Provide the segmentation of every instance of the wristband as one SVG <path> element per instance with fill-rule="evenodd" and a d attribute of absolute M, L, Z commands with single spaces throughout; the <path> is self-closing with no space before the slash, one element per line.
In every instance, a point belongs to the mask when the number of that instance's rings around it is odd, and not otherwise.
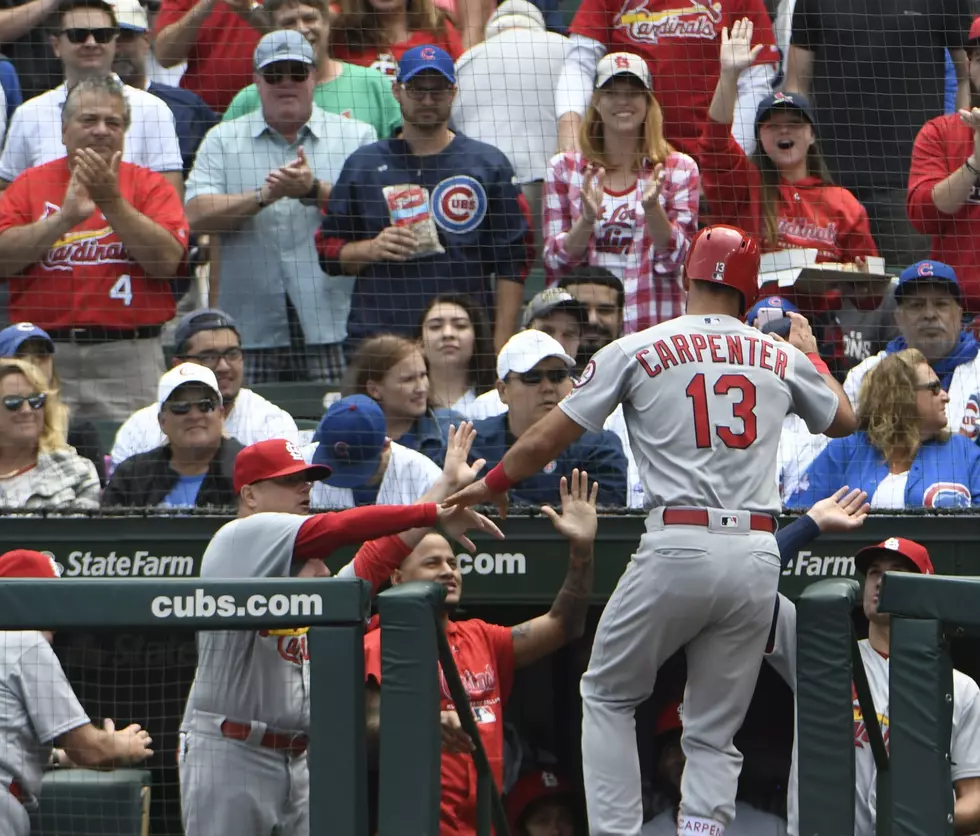
<path fill-rule="evenodd" d="M 824 375 L 830 375 L 831 373 L 828 366 L 818 353 L 813 352 L 805 354 L 819 374 Z"/>
<path fill-rule="evenodd" d="M 505 493 L 516 484 L 507 475 L 503 467 L 502 462 L 493 468 L 484 478 L 484 482 L 493 493 Z"/>

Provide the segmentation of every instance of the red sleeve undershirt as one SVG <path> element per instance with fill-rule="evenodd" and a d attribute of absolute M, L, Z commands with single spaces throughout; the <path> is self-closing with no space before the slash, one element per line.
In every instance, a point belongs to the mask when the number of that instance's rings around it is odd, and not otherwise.
<path fill-rule="evenodd" d="M 317 514 L 310 517 L 301 526 L 294 543 L 293 560 L 303 562 L 316 558 L 324 558 L 342 546 L 363 542 L 419 527 L 433 527 L 437 519 L 437 505 L 433 503 L 422 503 L 409 506 L 370 506 L 337 512 Z M 359 572 L 359 577 L 366 577 Z"/>

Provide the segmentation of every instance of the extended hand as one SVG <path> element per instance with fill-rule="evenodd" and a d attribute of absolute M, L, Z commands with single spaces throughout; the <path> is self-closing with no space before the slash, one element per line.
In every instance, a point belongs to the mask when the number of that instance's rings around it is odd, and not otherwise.
<path fill-rule="evenodd" d="M 79 184 L 83 186 L 96 205 L 102 206 L 119 198 L 118 175 L 122 153 L 117 151 L 108 162 L 92 148 L 81 148 L 74 154 L 73 175 L 77 175 Z"/>
<path fill-rule="evenodd" d="M 720 70 L 722 74 L 731 75 L 736 77 L 752 66 L 755 60 L 764 47 L 761 43 L 752 47 L 752 40 L 754 25 L 750 19 L 742 18 L 733 24 L 730 31 L 727 27 L 723 28 L 721 35 L 720 62 Z"/>
<path fill-rule="evenodd" d="M 496 506 L 502 519 L 506 519 L 509 502 L 507 494 L 495 494 L 488 488 L 484 479 L 480 480 L 447 498 L 444 505 L 449 506 L 469 507 L 475 505 L 492 504 Z"/>
<path fill-rule="evenodd" d="M 866 501 L 868 497 L 867 492 L 856 489 L 850 491 L 848 486 L 844 486 L 833 495 L 817 502 L 806 513 L 816 522 L 822 533 L 851 531 L 861 527 L 866 519 L 871 507 Z"/>
<path fill-rule="evenodd" d="M 450 492 L 455 492 L 473 483 L 486 463 L 486 459 L 478 459 L 470 465 L 468 461 L 472 446 L 477 434 L 471 422 L 463 422 L 457 430 L 454 425 L 450 425 L 448 437 L 447 451 L 444 462 L 443 475 L 447 487 Z"/>
<path fill-rule="evenodd" d="M 542 506 L 541 510 L 551 521 L 558 533 L 573 543 L 591 544 L 595 539 L 598 523 L 596 509 L 596 503 L 599 485 L 595 481 L 590 492 L 587 471 L 574 469 L 571 475 L 571 488 L 567 477 L 562 477 L 560 484 L 560 494 L 562 509 L 561 516 L 549 505 Z"/>
<path fill-rule="evenodd" d="M 490 534 L 497 539 L 504 539 L 504 535 L 492 521 L 483 515 L 468 508 L 444 505 L 439 506 L 437 514 L 437 521 L 444 533 L 461 544 L 471 553 L 475 551 L 475 544 L 464 534 L 470 530 L 479 530 Z"/>

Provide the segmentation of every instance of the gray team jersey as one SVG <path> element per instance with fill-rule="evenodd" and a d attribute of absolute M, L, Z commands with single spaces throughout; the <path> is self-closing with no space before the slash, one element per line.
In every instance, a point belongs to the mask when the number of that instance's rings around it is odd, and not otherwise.
<path fill-rule="evenodd" d="M 73 691 L 51 646 L 42 633 L 35 631 L 11 631 L 1 633 L 3 646 L 0 656 L 0 783 L 5 789 L 15 778 L 25 791 L 36 799 L 41 789 L 43 767 L 49 760 L 53 743 L 58 736 L 90 722 Z"/>
<path fill-rule="evenodd" d="M 787 343 L 780 343 L 732 317 L 685 315 L 615 341 L 594 355 L 572 393 L 559 406 L 577 424 L 597 432 L 617 405 L 622 402 L 631 446 L 650 507 L 688 505 L 771 513 L 778 513 L 781 505 L 774 473 L 783 418 L 791 411 L 801 416 L 812 433 L 824 433 L 836 415 L 838 399 L 803 353 Z"/>
<path fill-rule="evenodd" d="M 197 633 L 198 664 L 181 728 L 189 731 L 191 714 L 195 709 L 220 715 L 241 722 L 263 721 L 270 729 L 307 731 L 309 726 L 309 676 L 306 629 L 249 631 L 204 631 Z M 308 517 L 294 514 L 262 513 L 228 523 L 219 530 L 209 544 L 202 559 L 200 577 L 205 578 L 249 578 L 286 577 L 290 575 L 294 546 L 299 530 Z M 349 563 L 336 575 L 342 577 L 354 574 Z"/>

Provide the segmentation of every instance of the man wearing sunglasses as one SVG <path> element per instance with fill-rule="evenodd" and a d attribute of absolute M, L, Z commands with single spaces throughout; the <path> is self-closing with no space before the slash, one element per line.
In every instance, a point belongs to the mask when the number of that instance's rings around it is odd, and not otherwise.
<path fill-rule="evenodd" d="M 507 411 L 501 415 L 474 422 L 477 435 L 473 457 L 487 459 L 487 470 L 496 466 L 516 440 L 537 421 L 550 413 L 572 389 L 571 371 L 575 360 L 565 352 L 559 342 L 547 334 L 533 329 L 520 332 L 507 342 L 497 359 L 497 391 Z M 600 505 L 623 507 L 627 498 L 627 461 L 620 442 L 614 433 L 605 430 L 598 432 L 588 432 L 539 472 L 521 481 L 511 491 L 511 501 L 520 504 L 556 504 L 561 501 L 560 486 L 562 477 L 570 477 L 573 469 L 585 469 L 599 484 L 598 501 Z"/>
<path fill-rule="evenodd" d="M 221 274 L 231 279 L 218 285 L 218 305 L 236 319 L 246 351 L 245 378 L 250 384 L 302 380 L 339 384 L 345 368 L 343 349 L 353 278 L 324 281 L 314 246 L 314 236 L 332 184 L 350 153 L 377 138 L 372 126 L 324 111 L 313 103 L 315 55 L 308 41 L 296 30 L 281 30 L 263 36 L 254 54 L 255 79 L 262 109 L 216 126 L 203 141 L 187 186 L 187 213 L 194 232 L 216 236 L 221 249 Z"/>
<path fill-rule="evenodd" d="M 243 448 L 239 442 L 223 435 L 222 397 L 213 370 L 193 363 L 183 363 L 163 374 L 159 384 L 159 425 L 166 439 L 164 444 L 148 452 L 136 455 L 122 462 L 113 473 L 103 497 L 102 506 L 177 508 L 200 507 L 225 507 L 234 505 L 233 475 L 235 458 Z"/>
<path fill-rule="evenodd" d="M 59 8 L 55 32 L 49 38 L 50 49 L 61 61 L 64 71 L 64 83 L 27 101 L 17 109 L 10 123 L 5 145 L 0 161 L 0 189 L 4 189 L 21 174 L 29 169 L 64 157 L 66 150 L 62 135 L 62 113 L 69 92 L 82 78 L 111 76 L 119 29 L 114 7 L 103 0 L 69 0 Z M 182 162 L 173 115 L 165 103 L 146 91 L 126 86 L 124 91 L 132 115 L 126 133 L 122 160 L 163 174 L 179 194 L 183 186 Z"/>

